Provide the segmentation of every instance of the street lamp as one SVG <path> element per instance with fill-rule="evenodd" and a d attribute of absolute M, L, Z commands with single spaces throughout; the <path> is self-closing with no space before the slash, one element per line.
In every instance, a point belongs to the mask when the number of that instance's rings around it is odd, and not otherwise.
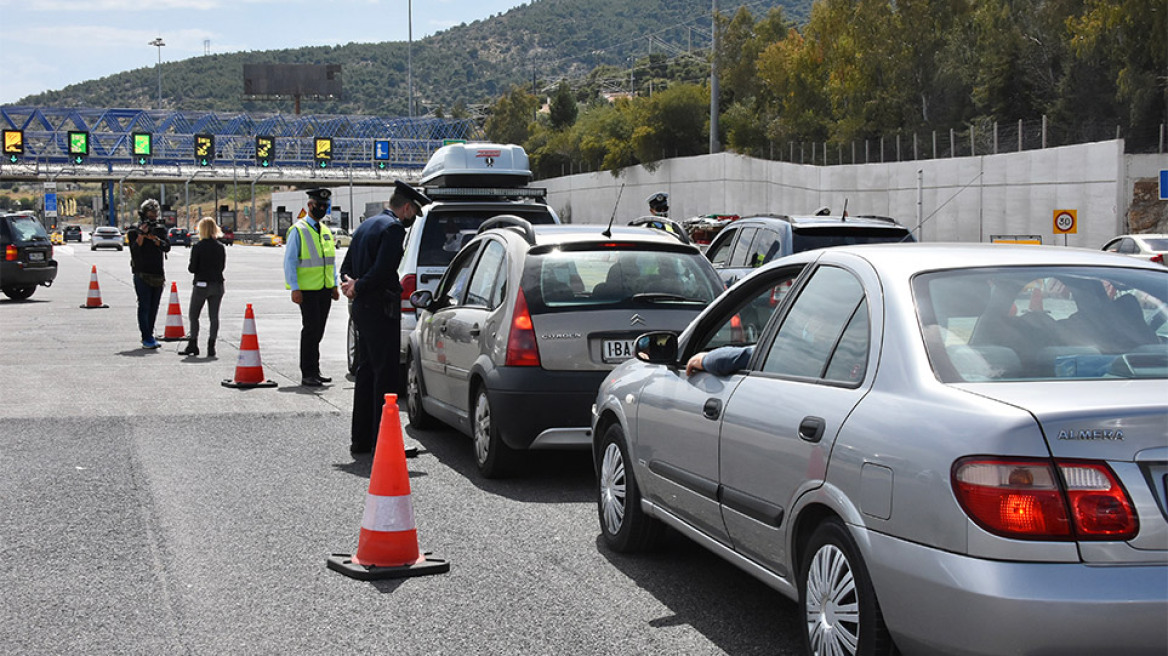
<path fill-rule="evenodd" d="M 162 93 L 161 70 L 161 47 L 166 45 L 160 36 L 147 44 L 158 48 L 158 62 L 156 67 L 158 84 L 158 109 L 162 111 Z M 166 204 L 165 191 L 165 183 L 160 183 L 160 204 Z"/>
<path fill-rule="evenodd" d="M 158 37 L 147 44 L 158 48 L 158 63 L 156 69 L 157 69 L 158 83 L 158 108 L 162 110 L 162 96 L 161 73 L 161 47 L 166 45 L 161 37 Z"/>

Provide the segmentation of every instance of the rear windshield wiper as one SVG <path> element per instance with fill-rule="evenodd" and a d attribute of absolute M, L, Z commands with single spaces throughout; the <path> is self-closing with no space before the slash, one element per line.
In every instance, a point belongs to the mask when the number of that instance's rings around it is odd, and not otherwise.
<path fill-rule="evenodd" d="M 659 292 L 646 292 L 636 294 L 631 297 L 634 300 L 653 303 L 660 302 L 677 302 L 700 303 L 707 302 L 701 299 L 690 298 L 675 294 Z"/>

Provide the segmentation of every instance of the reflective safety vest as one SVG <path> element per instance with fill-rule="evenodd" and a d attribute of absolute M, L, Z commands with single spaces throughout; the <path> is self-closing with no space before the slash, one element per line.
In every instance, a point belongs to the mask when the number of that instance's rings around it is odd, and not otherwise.
<path fill-rule="evenodd" d="M 299 234 L 299 250 L 297 266 L 297 282 L 299 289 L 309 291 L 335 287 L 335 241 L 331 232 L 325 224 L 319 223 L 319 234 L 303 219 L 296 222 L 289 231 L 296 230 Z M 292 287 L 286 283 L 287 289 Z"/>

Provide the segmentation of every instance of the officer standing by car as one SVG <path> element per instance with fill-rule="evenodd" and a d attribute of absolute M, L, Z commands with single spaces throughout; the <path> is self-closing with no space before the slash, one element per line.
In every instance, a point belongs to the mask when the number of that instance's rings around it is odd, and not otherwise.
<path fill-rule="evenodd" d="M 387 210 L 362 222 L 352 236 L 352 241 L 341 267 L 341 290 L 351 301 L 351 315 L 359 337 L 350 452 L 355 455 L 369 452 L 376 446 L 385 394 L 398 390 L 402 288 L 396 271 L 402 257 L 406 230 L 431 200 L 427 196 L 397 179 Z"/>
<path fill-rule="evenodd" d="M 306 191 L 309 197 L 307 208 L 308 215 L 291 226 L 285 240 L 284 270 L 287 288 L 291 290 L 291 300 L 300 307 L 302 322 L 299 361 L 302 377 L 302 386 L 319 387 L 332 381 L 331 377 L 322 376 L 319 366 L 319 346 L 324 334 L 331 303 L 339 298 L 338 279 L 335 264 L 335 242 L 331 232 L 322 220 L 327 214 L 331 193 L 326 187 Z"/>
<path fill-rule="evenodd" d="M 668 194 L 664 192 L 657 192 L 649 197 L 647 201 L 652 216 L 668 217 Z"/>
<path fill-rule="evenodd" d="M 156 199 L 146 199 L 139 207 L 139 224 L 128 232 L 127 237 L 130 250 L 131 267 L 137 302 L 137 316 L 142 348 L 156 349 L 161 346 L 153 334 L 165 282 L 164 254 L 170 250 L 170 244 L 164 228 L 158 222 L 160 207 Z"/>

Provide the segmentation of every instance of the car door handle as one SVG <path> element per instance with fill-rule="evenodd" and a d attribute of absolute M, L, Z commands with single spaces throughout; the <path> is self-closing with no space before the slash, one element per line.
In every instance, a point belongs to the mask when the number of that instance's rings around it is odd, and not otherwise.
<path fill-rule="evenodd" d="M 469 331 L 470 336 L 474 338 L 478 338 L 481 333 L 481 329 L 478 324 L 474 324 Z"/>
<path fill-rule="evenodd" d="M 808 416 L 803 419 L 799 427 L 799 434 L 800 438 L 807 442 L 816 443 L 820 441 L 825 431 L 825 421 L 821 418 L 812 416 Z"/>
<path fill-rule="evenodd" d="M 722 406 L 722 401 L 715 398 L 710 398 L 705 403 L 703 407 L 703 416 L 707 418 L 707 419 L 716 420 L 720 417 Z"/>

